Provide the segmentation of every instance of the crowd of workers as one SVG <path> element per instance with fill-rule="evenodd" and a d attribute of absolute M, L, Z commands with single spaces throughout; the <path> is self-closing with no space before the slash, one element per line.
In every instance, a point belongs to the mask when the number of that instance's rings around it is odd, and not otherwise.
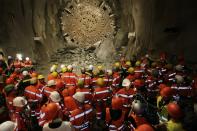
<path fill-rule="evenodd" d="M 24 61 L 20 55 L 15 58 L 9 56 L 6 61 L 2 52 L 0 56 L 0 131 L 69 131 L 73 130 L 80 131 L 98 130 L 115 131 L 186 131 L 195 130 L 196 110 L 196 104 L 197 85 L 195 75 L 185 64 L 184 59 L 178 59 L 177 63 L 172 65 L 167 59 L 165 54 L 162 54 L 159 59 L 153 60 L 147 55 L 137 60 L 126 60 L 124 56 L 118 61 L 112 65 L 112 69 L 105 69 L 100 65 L 96 66 L 90 65 L 87 67 L 80 67 L 82 73 L 76 74 L 73 70 L 72 65 L 58 67 L 58 65 L 53 65 L 50 69 L 48 76 L 44 77 L 43 75 L 36 72 L 31 61 L 28 56 Z"/>

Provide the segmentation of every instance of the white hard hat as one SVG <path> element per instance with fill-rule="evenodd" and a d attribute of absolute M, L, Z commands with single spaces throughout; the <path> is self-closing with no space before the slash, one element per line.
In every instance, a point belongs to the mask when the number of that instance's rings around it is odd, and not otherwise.
<path fill-rule="evenodd" d="M 176 65 L 175 68 L 177 71 L 182 71 L 183 70 L 183 66 L 181 65 Z"/>
<path fill-rule="evenodd" d="M 88 68 L 88 70 L 93 70 L 94 68 L 94 66 L 93 65 L 89 65 Z"/>
<path fill-rule="evenodd" d="M 124 79 L 122 83 L 122 86 L 125 87 L 130 86 L 131 83 L 129 79 Z"/>
<path fill-rule="evenodd" d="M 132 106 L 131 107 L 133 112 L 137 114 L 138 114 L 138 115 L 143 113 L 145 109 L 144 104 L 140 103 L 142 102 L 138 100 L 134 100 L 132 103 Z"/>
<path fill-rule="evenodd" d="M 61 100 L 60 94 L 56 91 L 52 91 L 54 92 L 51 92 L 49 98 L 54 102 L 60 102 Z"/>
<path fill-rule="evenodd" d="M 61 69 L 66 67 L 65 64 L 62 64 L 60 67 Z"/>
<path fill-rule="evenodd" d="M 28 61 L 31 59 L 28 57 L 25 58 L 27 62 Z"/>
<path fill-rule="evenodd" d="M 23 97 L 17 97 L 13 99 L 13 106 L 18 107 L 23 107 L 27 104 L 27 100 Z"/>
<path fill-rule="evenodd" d="M 175 78 L 177 83 L 179 83 L 179 84 L 184 82 L 184 80 L 183 76 L 180 75 L 176 75 Z"/>
<path fill-rule="evenodd" d="M 67 68 L 68 70 L 72 70 L 73 68 L 73 66 L 72 65 L 68 65 Z"/>
<path fill-rule="evenodd" d="M 8 56 L 8 59 L 12 59 L 12 56 Z"/>
<path fill-rule="evenodd" d="M 27 76 L 29 74 L 28 71 L 23 71 L 22 74 L 23 76 Z"/>
<path fill-rule="evenodd" d="M 50 72 L 55 72 L 57 69 L 57 65 L 54 65 L 50 68 Z"/>
<path fill-rule="evenodd" d="M 50 80 L 47 82 L 47 86 L 51 87 L 49 86 L 55 86 L 56 84 L 55 80 Z"/>
<path fill-rule="evenodd" d="M 0 125 L 0 130 L 3 131 L 14 131 L 14 130 L 16 126 L 16 124 L 14 122 L 10 121 L 6 121 L 1 124 Z"/>
<path fill-rule="evenodd" d="M 85 99 L 85 94 L 81 92 L 78 92 L 74 94 L 73 97 L 74 99 L 81 103 L 83 103 Z"/>
<path fill-rule="evenodd" d="M 106 70 L 106 71 L 108 75 L 112 75 L 112 73 L 113 73 L 111 69 L 110 69 Z"/>

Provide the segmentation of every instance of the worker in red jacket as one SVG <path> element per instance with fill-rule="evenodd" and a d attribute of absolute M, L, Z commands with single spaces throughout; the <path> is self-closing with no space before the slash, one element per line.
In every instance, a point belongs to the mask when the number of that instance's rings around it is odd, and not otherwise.
<path fill-rule="evenodd" d="M 55 80 L 51 80 L 47 82 L 47 86 L 43 88 L 42 95 L 43 93 L 43 96 L 48 98 L 51 92 L 56 91 L 56 85 Z"/>
<path fill-rule="evenodd" d="M 93 102 L 95 103 L 96 109 L 96 116 L 97 120 L 100 120 L 102 115 L 103 109 L 104 111 L 107 106 L 107 102 L 110 98 L 111 96 L 111 92 L 106 86 L 105 88 L 105 83 L 103 79 L 104 78 L 98 78 L 97 80 L 97 84 L 93 94 Z"/>
<path fill-rule="evenodd" d="M 81 74 L 78 78 L 78 79 L 82 79 L 84 82 L 84 87 L 87 88 L 91 88 L 92 82 L 92 80 L 91 75 L 90 77 L 87 73 L 86 75 L 86 69 L 85 68 L 81 68 Z"/>

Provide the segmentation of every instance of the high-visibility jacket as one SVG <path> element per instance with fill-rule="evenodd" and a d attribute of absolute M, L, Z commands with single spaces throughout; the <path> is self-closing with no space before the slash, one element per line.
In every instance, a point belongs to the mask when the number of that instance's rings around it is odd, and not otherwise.
<path fill-rule="evenodd" d="M 103 78 L 105 83 L 105 87 L 110 88 L 112 87 L 113 80 L 113 76 L 106 76 Z"/>
<path fill-rule="evenodd" d="M 119 86 L 121 81 L 121 77 L 119 72 L 114 72 L 113 76 L 113 80 L 112 84 L 114 88 L 120 87 Z"/>
<path fill-rule="evenodd" d="M 148 124 L 148 123 L 145 117 L 137 115 L 133 113 L 130 113 L 132 114 L 128 117 L 132 117 L 134 120 L 137 127 L 143 124 Z"/>
<path fill-rule="evenodd" d="M 118 96 L 123 99 L 123 107 L 125 108 L 129 108 L 130 106 L 131 101 L 132 103 L 133 94 L 134 96 L 135 92 L 131 87 L 129 90 L 127 90 L 124 88 L 120 89 L 116 94 Z"/>
<path fill-rule="evenodd" d="M 92 116 L 93 109 L 92 109 L 90 105 L 86 105 L 85 104 L 84 109 L 79 109 L 79 108 L 72 111 L 70 115 L 70 122 L 71 122 L 73 126 L 76 131 L 86 131 L 90 130 L 90 119 Z"/>
<path fill-rule="evenodd" d="M 31 85 L 27 87 L 26 87 L 24 92 L 24 96 L 26 97 L 29 102 L 40 102 L 41 101 L 43 97 L 41 91 L 35 86 Z"/>
<path fill-rule="evenodd" d="M 22 116 L 20 111 L 16 111 L 15 110 L 14 115 L 12 122 L 13 120 L 16 124 L 15 131 L 27 131 L 27 127 L 25 125 L 25 120 Z"/>
<path fill-rule="evenodd" d="M 82 79 L 84 82 L 84 86 L 85 88 L 89 88 L 92 84 L 92 78 L 88 75 L 86 74 L 82 74 L 81 77 L 80 75 L 78 79 Z"/>
<path fill-rule="evenodd" d="M 65 88 L 61 93 L 63 97 L 72 96 L 75 94 L 76 90 L 76 86 L 72 86 Z"/>
<path fill-rule="evenodd" d="M 47 87 L 44 87 L 42 92 L 43 96 L 46 96 L 48 98 L 49 97 L 51 92 L 56 91 L 57 91 L 54 86 L 54 88 L 49 87 L 45 86 Z"/>
<path fill-rule="evenodd" d="M 135 76 L 132 74 L 130 74 L 125 78 L 128 79 L 132 82 L 134 79 L 135 81 Z"/>
<path fill-rule="evenodd" d="M 125 112 L 123 110 L 121 117 L 117 120 L 112 120 L 111 117 L 110 112 L 110 108 L 106 108 L 106 122 L 109 129 L 109 131 L 124 131 L 125 126 L 124 123 L 125 116 Z"/>
<path fill-rule="evenodd" d="M 96 88 L 96 82 L 98 78 L 99 77 L 94 77 L 92 80 L 92 88 Z"/>
<path fill-rule="evenodd" d="M 106 87 L 96 87 L 93 94 L 93 100 L 96 106 L 96 115 L 97 119 L 101 119 L 103 109 L 104 111 L 107 105 L 106 104 L 106 102 L 111 96 L 110 90 Z"/>
<path fill-rule="evenodd" d="M 66 87 L 72 86 L 76 86 L 77 80 L 78 78 L 76 74 L 71 72 L 67 72 L 63 74 L 62 75 L 61 77 L 64 82 Z"/>
<path fill-rule="evenodd" d="M 46 83 L 42 83 L 38 81 L 37 85 L 36 86 L 37 89 L 41 92 L 42 92 L 46 85 Z"/>
<path fill-rule="evenodd" d="M 72 111 L 78 108 L 79 106 L 75 99 L 73 97 L 69 96 L 65 97 L 64 98 L 64 102 L 65 110 L 70 111 Z"/>
<path fill-rule="evenodd" d="M 70 122 L 64 121 L 63 121 L 61 125 L 59 127 L 55 128 L 51 128 L 49 127 L 49 123 L 46 123 L 43 127 L 43 131 L 72 131 L 72 126 L 71 128 L 72 124 Z"/>
<path fill-rule="evenodd" d="M 192 93 L 193 89 L 191 85 L 178 84 L 174 84 L 170 87 L 174 90 L 175 93 L 181 96 L 190 97 L 192 96 L 193 92 Z"/>
<path fill-rule="evenodd" d="M 85 94 L 85 99 L 84 103 L 90 103 L 92 100 L 93 96 L 91 90 L 87 88 L 79 88 L 75 91 L 77 92 L 81 92 Z"/>

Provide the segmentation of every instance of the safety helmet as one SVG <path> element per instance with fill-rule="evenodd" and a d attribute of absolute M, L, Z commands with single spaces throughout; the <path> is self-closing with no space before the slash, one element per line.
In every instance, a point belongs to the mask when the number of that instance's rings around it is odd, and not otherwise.
<path fill-rule="evenodd" d="M 103 78 L 98 78 L 96 82 L 97 85 L 102 87 L 103 85 L 104 87 L 104 83 L 105 83 Z"/>
<path fill-rule="evenodd" d="M 28 61 L 31 59 L 28 57 L 26 57 L 25 60 Z"/>
<path fill-rule="evenodd" d="M 55 64 L 51 66 L 50 71 L 51 72 L 55 72 L 56 71 L 58 66 Z"/>
<path fill-rule="evenodd" d="M 63 67 L 65 68 L 61 68 L 61 72 L 63 73 L 67 72 L 67 67 Z"/>
<path fill-rule="evenodd" d="M 34 77 L 30 79 L 30 84 L 34 85 L 35 84 L 37 83 L 37 79 L 38 78 Z"/>
<path fill-rule="evenodd" d="M 164 84 L 160 84 L 159 87 L 160 92 L 162 89 L 166 87 L 166 85 Z"/>
<path fill-rule="evenodd" d="M 183 71 L 183 66 L 181 65 L 176 65 L 175 68 L 177 71 Z"/>
<path fill-rule="evenodd" d="M 23 71 L 22 74 L 23 76 L 27 76 L 29 74 L 28 71 Z"/>
<path fill-rule="evenodd" d="M 6 83 L 7 85 L 10 84 L 14 84 L 14 79 L 11 77 L 10 77 L 6 79 Z"/>
<path fill-rule="evenodd" d="M 173 90 L 169 87 L 165 87 L 160 91 L 160 95 L 163 97 L 168 97 L 166 98 L 172 97 L 173 93 Z"/>
<path fill-rule="evenodd" d="M 89 65 L 88 67 L 88 71 L 93 71 L 94 67 L 93 65 Z"/>
<path fill-rule="evenodd" d="M 73 96 L 74 99 L 81 103 L 83 103 L 85 99 L 85 94 L 81 92 L 76 92 Z"/>
<path fill-rule="evenodd" d="M 16 87 L 12 84 L 10 84 L 4 87 L 5 94 L 6 93 L 7 94 L 13 90 L 14 90 L 14 87 Z"/>
<path fill-rule="evenodd" d="M 129 79 L 124 79 L 122 83 L 123 88 L 124 87 L 127 87 L 131 85 L 131 83 Z"/>
<path fill-rule="evenodd" d="M 175 78 L 177 83 L 180 84 L 184 82 L 184 78 L 180 75 L 176 75 Z"/>
<path fill-rule="evenodd" d="M 137 131 L 154 131 L 153 127 L 151 125 L 147 124 L 143 124 L 139 126 L 134 130 Z"/>
<path fill-rule="evenodd" d="M 44 76 L 42 75 L 38 75 L 38 79 L 37 77 L 38 80 L 44 79 Z"/>
<path fill-rule="evenodd" d="M 27 104 L 27 100 L 23 97 L 17 97 L 13 99 L 13 106 L 18 107 L 23 107 Z"/>
<path fill-rule="evenodd" d="M 15 123 L 11 121 L 6 121 L 1 124 L 0 125 L 0 130 L 5 131 L 14 131 L 15 127 L 16 127 L 16 123 Z"/>
<path fill-rule="evenodd" d="M 145 105 L 139 100 L 134 100 L 132 103 L 131 107 L 133 112 L 138 115 L 139 115 L 143 113 L 145 109 Z"/>
<path fill-rule="evenodd" d="M 130 61 L 126 61 L 125 65 L 128 67 L 132 66 L 131 65 L 131 62 Z"/>
<path fill-rule="evenodd" d="M 57 79 L 56 82 L 56 89 L 60 89 L 64 87 L 64 84 L 62 80 L 61 79 Z"/>
<path fill-rule="evenodd" d="M 98 66 L 97 67 L 98 71 L 102 71 L 103 69 L 104 68 L 100 65 Z"/>
<path fill-rule="evenodd" d="M 56 91 L 52 91 L 54 92 L 51 92 L 49 98 L 54 102 L 60 102 L 61 100 L 60 94 Z"/>
<path fill-rule="evenodd" d="M 52 102 L 46 105 L 43 105 L 41 109 L 41 113 L 42 112 L 46 114 L 46 120 L 52 120 L 56 118 L 58 114 L 58 105 L 55 103 Z"/>
<path fill-rule="evenodd" d="M 37 78 L 38 74 L 35 72 L 34 71 L 31 75 L 32 78 L 35 77 Z"/>
<path fill-rule="evenodd" d="M 67 65 L 64 64 L 60 65 L 60 67 L 61 69 L 67 67 L 65 66 Z"/>
<path fill-rule="evenodd" d="M 77 84 L 78 87 L 83 87 L 84 85 L 84 79 L 78 79 Z"/>
<path fill-rule="evenodd" d="M 135 66 L 137 67 L 141 65 L 141 61 L 136 61 Z"/>
<path fill-rule="evenodd" d="M 133 74 L 134 74 L 134 69 L 135 68 L 131 67 L 128 69 L 128 73 Z"/>
<path fill-rule="evenodd" d="M 122 99 L 118 97 L 113 97 L 112 100 L 112 109 L 116 110 L 121 109 L 122 109 L 123 103 Z"/>
<path fill-rule="evenodd" d="M 106 69 L 106 73 L 110 76 L 112 76 L 113 73 L 111 69 L 108 69 L 107 71 Z"/>
<path fill-rule="evenodd" d="M 8 59 L 12 59 L 12 56 L 8 56 Z"/>
<path fill-rule="evenodd" d="M 120 69 L 121 67 L 121 66 L 120 62 L 116 62 L 114 65 L 114 66 L 116 69 Z"/>
<path fill-rule="evenodd" d="M 177 119 L 181 118 L 183 115 L 183 114 L 179 105 L 175 103 L 170 103 L 167 105 L 167 109 L 168 113 L 172 118 Z"/>
<path fill-rule="evenodd" d="M 47 83 L 47 85 L 48 87 L 53 86 L 57 85 L 56 84 L 55 80 L 49 80 Z"/>
<path fill-rule="evenodd" d="M 72 65 L 68 65 L 67 67 L 68 71 L 72 71 L 73 70 L 73 66 Z"/>
<path fill-rule="evenodd" d="M 53 72 L 50 74 L 54 77 L 52 78 L 57 78 L 58 77 L 58 73 L 57 72 Z"/>

